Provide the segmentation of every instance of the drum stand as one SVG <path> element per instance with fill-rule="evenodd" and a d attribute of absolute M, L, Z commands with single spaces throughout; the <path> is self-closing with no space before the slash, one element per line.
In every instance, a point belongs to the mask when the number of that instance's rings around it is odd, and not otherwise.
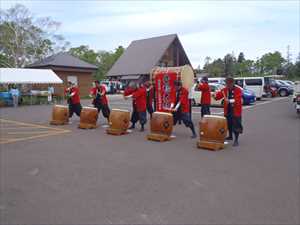
<path fill-rule="evenodd" d="M 127 131 L 117 129 L 107 128 L 106 130 L 107 134 L 114 135 L 118 136 L 127 134 L 130 133 L 126 130 Z"/>
<path fill-rule="evenodd" d="M 86 123 L 80 123 L 78 126 L 78 128 L 83 129 L 94 129 L 98 127 L 97 125 Z"/>
<path fill-rule="evenodd" d="M 68 121 L 56 120 L 51 120 L 50 123 L 50 125 L 64 125 L 68 124 Z"/>
<path fill-rule="evenodd" d="M 167 135 L 158 133 L 151 133 L 147 135 L 147 139 L 149 140 L 163 142 L 171 140 L 171 137 Z"/>
<path fill-rule="evenodd" d="M 199 140 L 198 142 L 197 140 L 197 147 L 203 149 L 205 149 L 213 151 L 218 151 L 224 149 L 225 145 L 224 143 L 216 142 L 207 141 L 203 140 Z"/>

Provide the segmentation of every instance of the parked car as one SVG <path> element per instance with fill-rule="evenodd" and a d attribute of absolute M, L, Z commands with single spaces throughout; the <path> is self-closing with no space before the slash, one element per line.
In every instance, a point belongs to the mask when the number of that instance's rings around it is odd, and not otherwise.
<path fill-rule="evenodd" d="M 103 80 L 105 81 L 101 81 L 101 85 L 102 84 L 105 86 L 106 90 L 107 93 L 110 94 L 114 94 L 123 89 L 123 84 L 119 81 L 113 81 Z"/>
<path fill-rule="evenodd" d="M 210 77 L 212 78 L 208 78 L 208 83 L 212 83 L 217 84 L 225 85 L 225 78 L 223 77 Z M 199 81 L 200 83 L 201 78 Z"/>
<path fill-rule="evenodd" d="M 247 89 L 243 89 L 243 105 L 249 105 L 255 103 L 256 99 L 255 93 L 252 91 Z"/>
<path fill-rule="evenodd" d="M 266 86 L 269 82 L 269 79 L 266 77 L 239 77 L 235 78 L 235 84 L 245 89 L 250 90 L 254 92 L 256 97 L 258 100 L 267 95 L 266 90 Z"/>
<path fill-rule="evenodd" d="M 295 82 L 288 80 L 280 80 L 287 84 L 293 87 L 295 86 Z"/>
<path fill-rule="evenodd" d="M 223 88 L 224 86 L 220 84 L 214 83 L 210 83 L 209 85 L 211 89 L 211 95 L 212 93 L 211 100 L 211 105 L 217 106 L 221 106 L 223 103 L 223 99 L 219 100 L 216 100 L 212 97 L 215 92 Z M 193 88 L 192 89 L 192 104 L 196 106 L 201 104 L 201 98 L 202 92 L 200 91 L 198 91 L 197 84 L 194 84 Z"/>
<path fill-rule="evenodd" d="M 3 102 L 4 105 L 7 106 L 12 106 L 13 104 L 13 99 L 11 93 L 7 92 L 0 92 L 0 101 Z"/>
<path fill-rule="evenodd" d="M 273 87 L 277 89 L 277 92 L 280 97 L 284 97 L 287 96 L 292 95 L 294 91 L 292 87 L 278 80 L 272 80 L 270 85 L 272 86 L 270 87 Z"/>
<path fill-rule="evenodd" d="M 300 81 L 296 81 L 294 84 L 294 92 L 292 96 L 292 101 L 295 102 L 296 102 L 296 97 L 299 93 L 300 95 Z"/>

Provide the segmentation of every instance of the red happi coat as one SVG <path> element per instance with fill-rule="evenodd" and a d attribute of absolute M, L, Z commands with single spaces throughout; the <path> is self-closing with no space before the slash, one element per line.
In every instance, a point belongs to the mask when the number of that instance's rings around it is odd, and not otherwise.
<path fill-rule="evenodd" d="M 239 117 L 242 115 L 242 91 L 240 87 L 234 86 L 233 93 L 235 102 L 233 104 L 233 112 L 234 116 Z M 220 100 L 220 99 L 224 98 L 224 113 L 225 117 L 227 115 L 228 107 L 228 88 L 226 87 L 216 93 L 216 100 Z"/>

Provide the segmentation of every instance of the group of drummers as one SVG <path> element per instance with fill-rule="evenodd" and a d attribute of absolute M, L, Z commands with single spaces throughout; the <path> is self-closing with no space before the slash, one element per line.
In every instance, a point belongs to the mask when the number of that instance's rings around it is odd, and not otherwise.
<path fill-rule="evenodd" d="M 211 96 L 217 100 L 224 99 L 224 115 L 227 120 L 227 124 L 229 136 L 225 140 L 234 140 L 233 146 L 239 146 L 239 134 L 243 133 L 242 118 L 242 90 L 238 87 L 234 85 L 234 79 L 231 77 L 226 78 L 226 86 L 212 96 L 207 77 L 203 77 L 201 81 L 197 86 L 197 89 L 202 92 L 201 99 L 201 116 L 210 115 Z M 155 108 L 154 105 L 154 88 L 151 82 L 147 81 L 145 82 L 135 83 L 133 82 L 128 85 L 123 94 L 125 99 L 132 99 L 132 104 L 131 125 L 129 129 L 135 129 L 137 122 L 140 122 L 140 131 L 145 131 L 145 125 L 147 122 L 147 112 L 151 118 Z M 191 102 L 189 98 L 189 90 L 182 86 L 182 81 L 175 81 L 176 93 L 176 101 L 171 104 L 169 110 L 173 115 L 174 125 L 182 123 L 191 130 L 192 134 L 191 138 L 196 138 L 197 136 L 191 114 Z M 104 117 L 109 121 L 110 110 L 106 93 L 106 87 L 98 81 L 94 81 L 93 86 L 90 91 L 90 97 L 92 97 L 92 104 L 98 110 L 98 114 L 101 111 Z M 69 107 L 69 117 L 72 117 L 74 113 L 79 117 L 82 109 L 80 101 L 79 90 L 75 84 L 69 82 L 65 92 Z"/>

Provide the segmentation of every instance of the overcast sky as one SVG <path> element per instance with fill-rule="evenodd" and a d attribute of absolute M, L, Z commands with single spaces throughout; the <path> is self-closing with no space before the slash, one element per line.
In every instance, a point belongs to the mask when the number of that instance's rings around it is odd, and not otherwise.
<path fill-rule="evenodd" d="M 1 10 L 13 6 L 16 2 L 25 5 L 37 17 L 49 16 L 53 19 L 62 23 L 59 32 L 70 42 L 72 47 L 87 45 L 96 50 L 113 50 L 119 45 L 126 47 L 134 40 L 168 34 L 177 33 L 194 67 L 203 66 L 205 57 L 209 55 L 212 59 L 221 58 L 227 53 L 233 53 L 237 56 L 240 51 L 244 52 L 246 58 L 255 59 L 265 53 L 278 50 L 286 57 L 288 44 L 294 61 L 297 57 L 300 46 L 299 42 L 300 12 L 300 1 L 199 1 L 98 1 L 69 0 L 61 1 L 33 0 L 22 1 L 0 0 Z"/>

